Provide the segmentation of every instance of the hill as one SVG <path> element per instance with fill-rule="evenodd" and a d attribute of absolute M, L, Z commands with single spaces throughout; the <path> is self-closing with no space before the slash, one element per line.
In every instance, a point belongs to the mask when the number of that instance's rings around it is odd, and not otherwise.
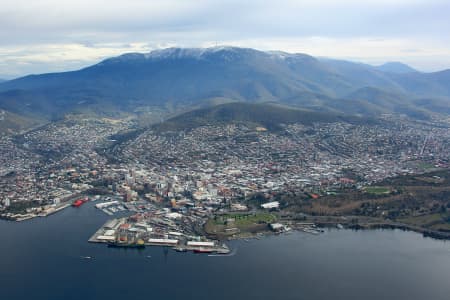
<path fill-rule="evenodd" d="M 428 119 L 428 109 L 424 103 L 416 102 L 410 100 L 407 95 L 393 92 L 389 92 L 378 88 L 366 87 L 355 91 L 347 96 L 345 100 L 340 103 L 347 105 L 349 113 L 358 114 L 370 115 L 374 116 L 382 114 L 392 113 L 397 114 L 405 114 L 411 117 L 419 119 Z M 435 109 L 429 109 L 432 111 Z"/>
<path fill-rule="evenodd" d="M 193 110 L 179 115 L 169 119 L 162 123 L 154 126 L 160 131 L 177 131 L 195 128 L 200 126 L 236 123 L 244 123 L 251 126 L 260 126 L 273 131 L 280 130 L 282 124 L 288 124 L 297 123 L 309 125 L 315 122 L 329 123 L 341 121 L 352 123 L 363 123 L 375 122 L 371 120 L 356 117 L 322 112 L 316 112 L 305 110 L 294 109 L 282 106 L 271 104 L 262 104 L 237 102 L 235 103 L 228 103 L 210 107 Z"/>
<path fill-rule="evenodd" d="M 0 134 L 5 133 L 13 134 L 32 127 L 42 123 L 45 121 L 36 119 L 24 117 L 7 111 L 0 109 Z"/>

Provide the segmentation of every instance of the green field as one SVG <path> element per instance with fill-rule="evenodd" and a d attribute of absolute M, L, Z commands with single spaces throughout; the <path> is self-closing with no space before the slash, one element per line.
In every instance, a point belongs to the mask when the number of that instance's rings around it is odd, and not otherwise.
<path fill-rule="evenodd" d="M 229 214 L 218 216 L 213 220 L 216 225 L 225 225 L 228 219 L 234 219 L 234 225 L 239 228 L 239 227 L 243 227 L 256 224 L 266 223 L 270 223 L 276 221 L 276 216 L 268 213 L 258 213 L 254 214 L 250 214 L 246 215 L 240 214 Z"/>
<path fill-rule="evenodd" d="M 372 187 L 368 187 L 364 188 L 364 191 L 371 194 L 381 195 L 384 194 L 388 194 L 392 191 L 388 188 L 386 187 L 370 186 Z"/>
<path fill-rule="evenodd" d="M 426 227 L 434 225 L 442 224 L 442 225 L 446 224 L 445 220 L 443 220 L 449 216 L 446 216 L 448 215 L 436 213 L 438 214 L 432 214 L 414 217 L 403 218 L 398 220 L 399 221 L 403 223 L 414 225 L 422 227 Z M 446 227 L 448 226 L 443 226 Z"/>
<path fill-rule="evenodd" d="M 445 231 L 450 231 L 450 223 L 439 223 L 441 224 L 436 224 L 431 226 L 430 228 L 434 230 Z"/>
<path fill-rule="evenodd" d="M 436 168 L 433 164 L 426 162 L 419 162 L 417 165 L 417 167 L 422 169 L 426 171 L 428 171 Z"/>
<path fill-rule="evenodd" d="M 256 213 L 254 214 L 231 214 L 219 215 L 213 218 L 209 219 L 205 225 L 206 232 L 210 233 L 227 235 L 226 230 L 228 228 L 237 228 L 241 232 L 251 232 L 264 230 L 268 229 L 267 224 L 275 222 L 278 218 L 276 216 L 268 213 Z"/>

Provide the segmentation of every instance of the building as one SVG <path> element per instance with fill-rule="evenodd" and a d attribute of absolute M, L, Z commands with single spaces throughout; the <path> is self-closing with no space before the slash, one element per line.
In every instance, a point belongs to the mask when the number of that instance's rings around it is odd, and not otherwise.
<path fill-rule="evenodd" d="M 272 201 L 274 202 L 270 202 L 262 204 L 261 207 L 264 209 L 274 209 L 279 208 L 279 204 L 280 205 L 278 201 Z"/>
<path fill-rule="evenodd" d="M 187 246 L 198 247 L 213 247 L 215 246 L 214 242 L 204 242 L 192 241 L 188 241 L 187 244 Z"/>
<path fill-rule="evenodd" d="M 148 241 L 148 243 L 158 245 L 166 245 L 173 246 L 178 244 L 178 240 L 176 239 L 166 239 L 154 238 L 150 238 Z"/>
<path fill-rule="evenodd" d="M 284 230 L 284 225 L 280 223 L 271 223 L 270 226 L 271 230 L 275 232 L 280 232 Z"/>

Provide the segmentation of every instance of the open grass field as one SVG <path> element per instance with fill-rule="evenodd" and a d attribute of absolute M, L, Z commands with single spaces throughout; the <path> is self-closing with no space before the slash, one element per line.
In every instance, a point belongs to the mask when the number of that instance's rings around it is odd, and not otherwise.
<path fill-rule="evenodd" d="M 272 214 L 264 212 L 259 213 L 243 214 L 227 214 L 214 217 L 216 218 L 209 219 L 205 225 L 205 230 L 207 233 L 214 234 L 229 235 L 226 230 L 232 228 L 237 228 L 239 232 L 249 232 L 260 231 L 267 228 L 267 225 L 276 221 L 277 217 Z"/>
<path fill-rule="evenodd" d="M 384 194 L 389 194 L 391 191 L 391 189 L 387 187 L 381 186 L 372 186 L 364 188 L 364 191 L 371 194 L 381 195 Z"/>
<path fill-rule="evenodd" d="M 243 227 L 255 224 L 268 223 L 270 223 L 276 221 L 276 216 L 268 213 L 258 213 L 254 214 L 245 215 L 239 214 L 228 214 L 221 216 L 218 217 L 215 221 L 216 224 L 220 225 L 224 225 L 227 220 L 231 219 L 235 219 L 234 223 L 236 227 Z"/>
<path fill-rule="evenodd" d="M 426 215 L 414 217 L 402 218 L 397 221 L 399 221 L 406 224 L 415 225 L 419 226 L 426 227 L 438 222 L 442 222 L 443 218 L 444 217 L 440 214 L 437 213 L 435 214 Z"/>
<path fill-rule="evenodd" d="M 425 171 L 430 171 L 434 169 L 436 169 L 436 167 L 432 164 L 428 162 L 418 162 L 417 165 L 417 167 L 423 169 Z"/>

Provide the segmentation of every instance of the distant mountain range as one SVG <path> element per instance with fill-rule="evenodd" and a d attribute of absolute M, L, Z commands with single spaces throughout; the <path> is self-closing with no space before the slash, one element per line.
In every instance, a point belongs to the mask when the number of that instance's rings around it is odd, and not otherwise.
<path fill-rule="evenodd" d="M 388 62 L 386 63 L 375 67 L 377 70 L 385 72 L 397 73 L 401 74 L 403 73 L 407 73 L 418 72 L 418 71 L 405 64 L 398 62 Z"/>
<path fill-rule="evenodd" d="M 25 118 L 56 119 L 67 113 L 78 112 L 113 116 L 122 114 L 160 111 L 163 116 L 169 114 L 209 105 L 230 102 L 273 102 L 316 111 L 373 116 L 383 113 L 405 114 L 417 118 L 427 118 L 432 114 L 448 114 L 450 110 L 450 70 L 431 73 L 421 73 L 401 63 L 390 63 L 375 67 L 364 64 L 332 59 L 319 59 L 303 54 L 291 54 L 283 52 L 265 52 L 252 49 L 229 47 L 208 48 L 172 48 L 153 51 L 147 54 L 131 53 L 108 59 L 97 64 L 77 71 L 27 76 L 0 83 L 0 108 Z"/>

